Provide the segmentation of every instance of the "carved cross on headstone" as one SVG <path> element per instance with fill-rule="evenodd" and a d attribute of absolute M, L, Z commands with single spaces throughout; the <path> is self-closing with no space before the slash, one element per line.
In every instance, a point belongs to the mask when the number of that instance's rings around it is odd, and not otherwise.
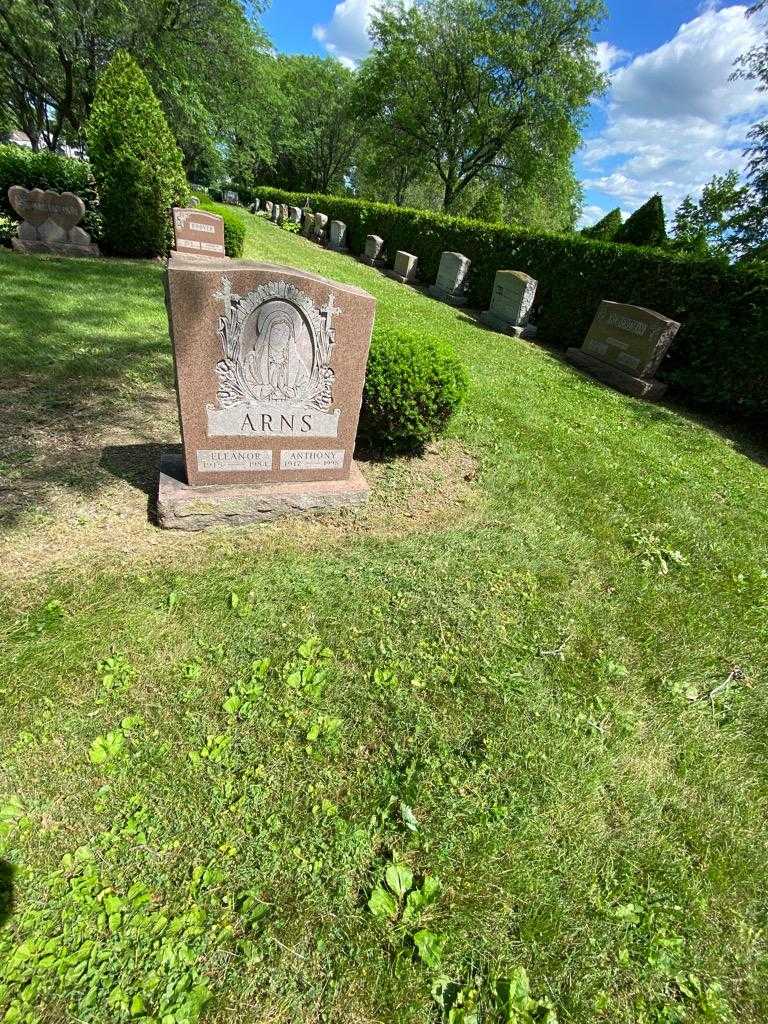
<path fill-rule="evenodd" d="M 240 300 L 240 295 L 233 293 L 230 280 L 223 275 L 221 279 L 223 289 L 219 292 L 215 292 L 213 297 L 224 301 L 224 311 L 225 319 L 229 317 L 231 312 L 232 302 Z"/>
<path fill-rule="evenodd" d="M 328 334 L 332 336 L 332 320 L 333 316 L 342 314 L 342 310 L 334 306 L 335 295 L 331 292 L 329 295 L 327 303 L 320 311 L 326 318 L 326 329 Z"/>

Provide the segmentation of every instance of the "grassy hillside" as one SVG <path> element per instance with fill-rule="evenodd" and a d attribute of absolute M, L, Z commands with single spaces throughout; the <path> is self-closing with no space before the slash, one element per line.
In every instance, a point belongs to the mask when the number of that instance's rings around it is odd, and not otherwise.
<path fill-rule="evenodd" d="M 404 322 L 449 337 L 471 371 L 471 396 L 447 437 L 419 460 L 361 464 L 374 489 L 369 509 L 314 520 L 184 537 L 158 532 L 148 517 L 160 450 L 179 441 L 160 269 L 157 264 L 0 256 L 0 299 L 5 316 L 0 394 L 6 429 L 0 442 L 3 601 L 0 621 L 0 1017 L 31 1021 L 434 1022 L 479 999 L 489 1021 L 633 1022 L 764 1021 L 768 1012 L 766 925 L 768 535 L 765 452 L 753 440 L 608 391 L 541 349 L 482 329 L 469 316 L 246 214 L 248 256 L 297 266 L 360 285 L 378 296 L 378 322 Z"/>

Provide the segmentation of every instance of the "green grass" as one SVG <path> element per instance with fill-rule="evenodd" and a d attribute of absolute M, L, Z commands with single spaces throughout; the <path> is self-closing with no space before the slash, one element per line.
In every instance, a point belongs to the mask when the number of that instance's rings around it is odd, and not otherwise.
<path fill-rule="evenodd" d="M 487 1022 L 546 1020 L 549 1004 L 561 1022 L 763 1022 L 768 1014 L 766 939 L 768 512 L 765 455 L 753 440 L 664 406 L 642 405 L 580 376 L 545 350 L 480 329 L 467 315 L 249 216 L 247 256 L 292 264 L 363 286 L 378 296 L 378 323 L 399 322 L 450 338 L 471 372 L 471 392 L 441 456 L 473 460 L 472 498 L 443 518 L 406 523 L 398 487 L 417 470 L 405 461 L 364 469 L 376 479 L 375 513 L 191 538 L 128 531 L 121 509 L 74 543 L 71 503 L 88 519 L 121 474 L 135 484 L 120 494 L 143 522 L 159 444 L 174 439 L 172 374 L 158 265 L 0 256 L 6 438 L 2 462 L 16 499 L 5 519 L 4 558 L 26 557 L 6 578 L 0 650 L 0 1015 L 7 1021 L 211 1021 L 436 1022 L 449 1017 L 431 991 L 480 1003 Z M 495 988 L 504 977 L 518 984 L 512 1010 Z M 523 968 L 530 982 L 530 999 L 520 996 Z"/>

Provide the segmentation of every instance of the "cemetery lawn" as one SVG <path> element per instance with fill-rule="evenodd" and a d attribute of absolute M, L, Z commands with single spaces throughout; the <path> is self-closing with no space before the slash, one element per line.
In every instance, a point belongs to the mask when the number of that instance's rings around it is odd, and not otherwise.
<path fill-rule="evenodd" d="M 470 369 L 471 395 L 446 438 L 419 460 L 361 464 L 375 487 L 368 511 L 206 535 L 162 534 L 147 520 L 159 452 L 179 439 L 160 265 L 125 261 L 62 260 L 1 254 L 2 356 L 0 690 L 0 1018 L 8 1022 L 368 1022 L 439 1022 L 476 1022 L 470 1007 L 478 998 L 488 1022 L 564 1022 L 764 1022 L 768 1017 L 766 882 L 768 875 L 768 495 L 765 445 L 670 406 L 647 406 L 585 379 L 546 350 L 479 328 L 469 316 L 247 214 L 247 255 L 292 264 L 365 287 L 379 297 L 378 319 L 448 336 Z"/>

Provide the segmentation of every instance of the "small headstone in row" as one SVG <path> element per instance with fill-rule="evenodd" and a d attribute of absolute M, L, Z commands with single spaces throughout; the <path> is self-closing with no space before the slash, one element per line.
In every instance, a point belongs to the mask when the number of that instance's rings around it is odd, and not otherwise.
<path fill-rule="evenodd" d="M 346 238 L 347 228 L 345 223 L 339 220 L 335 220 L 330 222 L 328 245 L 329 249 L 339 252 L 347 252 Z"/>
<path fill-rule="evenodd" d="M 265 201 L 264 208 L 265 215 L 270 219 L 272 218 L 273 208 L 274 210 L 274 204 L 270 201 Z"/>
<path fill-rule="evenodd" d="M 194 208 L 174 208 L 172 212 L 175 248 L 171 254 L 172 258 L 180 255 L 212 258 L 225 258 L 224 223 L 221 216 Z"/>
<path fill-rule="evenodd" d="M 238 525 L 361 504 L 370 491 L 353 459 L 375 304 L 373 297 L 355 287 L 328 281 L 316 275 L 263 263 L 187 260 L 171 261 L 166 274 L 166 302 L 174 354 L 184 460 L 168 455 L 162 458 L 157 507 L 160 526 L 197 531 L 210 526 Z"/>
<path fill-rule="evenodd" d="M 227 204 L 235 205 L 239 205 L 239 197 L 237 192 L 232 190 L 225 190 L 223 193 L 223 202 Z"/>
<path fill-rule="evenodd" d="M 382 256 L 384 241 L 380 236 L 372 234 L 367 236 L 365 246 L 364 254 L 360 257 L 361 261 L 370 266 L 380 266 L 382 262 Z"/>
<path fill-rule="evenodd" d="M 249 209 L 249 213 L 255 214 L 259 212 L 260 206 L 260 200 L 257 198 L 250 204 Z"/>
<path fill-rule="evenodd" d="M 417 257 L 404 251 L 397 251 L 395 257 L 393 269 L 385 273 L 401 283 L 412 284 L 416 282 L 416 273 L 418 261 Z"/>
<path fill-rule="evenodd" d="M 493 328 L 520 336 L 526 329 L 536 294 L 537 281 L 523 272 L 507 270 L 501 270 L 496 273 L 490 307 L 487 311 L 480 314 L 480 320 Z"/>
<path fill-rule="evenodd" d="M 293 223 L 299 225 L 301 224 L 302 217 L 302 213 L 301 208 L 294 206 L 289 206 L 288 211 L 288 219 Z"/>
<path fill-rule="evenodd" d="M 273 223 L 277 223 L 280 216 L 281 210 L 280 204 L 273 204 L 270 218 Z"/>
<path fill-rule="evenodd" d="M 328 216 L 319 212 L 315 214 L 314 221 L 314 239 L 321 244 L 325 242 L 328 222 Z"/>
<path fill-rule="evenodd" d="M 189 199 L 189 207 L 195 208 L 199 206 L 199 197 L 192 195 Z"/>
<path fill-rule="evenodd" d="M 22 186 L 11 186 L 8 190 L 8 198 L 11 206 L 22 219 L 18 227 L 18 237 L 12 239 L 12 246 L 16 251 L 51 253 L 65 255 L 99 256 L 98 246 L 93 243 L 90 235 L 78 225 L 85 213 L 85 205 L 80 197 L 70 192 L 59 193 L 52 190 L 44 191 L 38 188 L 28 190 Z"/>
<path fill-rule="evenodd" d="M 310 239 L 314 236 L 315 214 L 310 210 L 305 210 L 304 215 L 304 219 L 301 233 L 303 237 Z"/>
<path fill-rule="evenodd" d="M 467 303 L 466 290 L 467 279 L 471 260 L 461 254 L 454 252 L 442 252 L 436 284 L 429 288 L 429 293 L 434 297 L 456 306 L 463 306 Z"/>
<path fill-rule="evenodd" d="M 679 323 L 646 308 L 603 300 L 582 347 L 567 349 L 566 356 L 569 362 L 583 369 L 600 380 L 636 397 L 659 398 L 666 390 L 666 384 L 655 379 L 654 376 L 680 327 Z"/>

